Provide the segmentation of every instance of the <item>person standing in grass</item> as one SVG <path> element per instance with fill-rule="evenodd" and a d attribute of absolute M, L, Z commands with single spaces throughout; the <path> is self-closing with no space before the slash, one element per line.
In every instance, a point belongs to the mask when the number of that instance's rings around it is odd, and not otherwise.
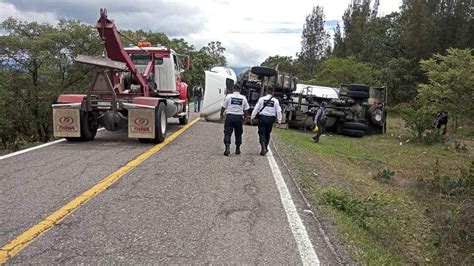
<path fill-rule="evenodd" d="M 318 109 L 314 118 L 315 127 L 316 125 L 318 128 L 318 130 L 315 136 L 313 136 L 313 139 L 315 143 L 318 143 L 321 135 L 323 133 L 324 129 L 324 122 L 326 119 L 326 111 L 327 103 L 323 101 Z"/>

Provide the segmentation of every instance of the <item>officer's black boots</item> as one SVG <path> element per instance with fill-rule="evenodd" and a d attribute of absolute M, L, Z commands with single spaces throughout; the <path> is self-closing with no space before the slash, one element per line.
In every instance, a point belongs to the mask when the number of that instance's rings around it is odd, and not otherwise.
<path fill-rule="evenodd" d="M 264 156 L 268 151 L 267 146 L 266 148 L 266 144 L 267 143 L 263 142 L 261 144 L 261 150 L 260 155 Z"/>
<path fill-rule="evenodd" d="M 237 155 L 241 154 L 240 145 L 236 145 L 235 155 L 236 154 Z"/>
<path fill-rule="evenodd" d="M 225 144 L 225 147 L 224 156 L 228 156 L 230 153 L 230 144 Z"/>

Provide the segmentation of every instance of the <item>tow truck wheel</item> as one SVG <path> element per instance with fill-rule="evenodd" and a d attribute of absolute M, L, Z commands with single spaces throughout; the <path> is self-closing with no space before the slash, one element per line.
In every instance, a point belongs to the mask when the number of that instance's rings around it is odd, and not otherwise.
<path fill-rule="evenodd" d="M 67 137 L 65 138 L 69 141 L 89 141 L 94 139 L 96 135 L 98 129 L 98 125 L 97 118 L 93 112 L 81 111 L 80 114 L 80 126 L 81 136 L 79 137 Z"/>
<path fill-rule="evenodd" d="M 188 123 L 190 114 L 189 105 L 188 103 L 186 106 L 185 104 L 185 108 L 184 112 L 186 112 L 186 115 L 182 117 L 179 118 L 179 121 L 180 125 L 186 125 Z"/>
<path fill-rule="evenodd" d="M 165 140 L 166 136 L 167 128 L 167 117 L 165 109 L 165 104 L 161 102 L 155 112 L 155 138 L 151 140 L 154 143 L 161 143 Z"/>

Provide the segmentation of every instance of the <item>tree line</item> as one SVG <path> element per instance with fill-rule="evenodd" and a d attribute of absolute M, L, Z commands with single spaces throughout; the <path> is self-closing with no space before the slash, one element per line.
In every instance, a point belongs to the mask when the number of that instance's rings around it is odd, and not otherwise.
<path fill-rule="evenodd" d="M 352 0 L 342 16 L 342 24 L 337 24 L 331 46 L 329 34 L 324 28 L 325 18 L 322 7 L 314 7 L 312 11 L 307 17 L 303 27 L 301 52 L 297 54 L 295 58 L 284 56 L 270 56 L 261 65 L 274 66 L 278 64 L 281 69 L 296 73 L 302 82 L 307 82 L 321 85 L 336 86 L 342 83 L 366 83 L 376 86 L 387 86 L 389 90 L 389 101 L 392 105 L 412 100 L 417 94 L 417 84 L 429 81 L 419 62 L 428 59 L 435 54 L 445 55 L 448 48 L 470 49 L 474 48 L 474 24 L 472 19 L 474 8 L 471 0 L 404 0 L 399 12 L 395 12 L 382 16 L 378 15 L 379 0 Z"/>
<path fill-rule="evenodd" d="M 87 66 L 74 63 L 74 59 L 78 54 L 91 55 L 100 55 L 104 51 L 96 28 L 76 20 L 60 20 L 57 25 L 43 24 L 35 22 L 24 22 L 12 18 L 8 18 L 0 24 L 0 29 L 6 33 L 0 37 L 0 136 L 1 148 L 15 150 L 23 147 L 29 143 L 49 141 L 52 137 L 52 113 L 51 106 L 60 94 L 67 93 L 84 93 L 93 75 L 93 70 Z M 125 47 L 136 44 L 140 40 L 150 41 L 154 45 L 158 44 L 175 50 L 179 54 L 188 55 L 192 58 L 189 72 L 184 73 L 184 80 L 189 84 L 195 84 L 203 81 L 203 72 L 215 65 L 226 65 L 226 60 L 223 54 L 226 50 L 219 41 L 214 41 L 203 47 L 197 49 L 182 38 L 169 38 L 166 34 L 140 30 L 134 31 L 126 30 L 121 32 L 123 43 Z"/>
<path fill-rule="evenodd" d="M 418 138 L 431 126 L 434 114 L 440 110 L 449 110 L 454 117 L 471 120 L 474 115 L 472 104 L 474 97 L 474 69 L 473 65 L 474 33 L 473 13 L 474 3 L 470 0 L 404 0 L 398 12 L 380 16 L 378 11 L 380 0 L 352 0 L 342 16 L 342 23 L 336 25 L 331 45 L 330 35 L 324 28 L 325 21 L 324 10 L 317 5 L 306 18 L 303 28 L 301 46 L 301 52 L 294 57 L 276 55 L 267 58 L 261 65 L 273 67 L 278 65 L 279 69 L 295 73 L 300 79 L 300 83 L 337 87 L 341 84 L 361 83 L 373 86 L 386 86 L 388 90 L 388 102 L 390 106 L 400 106 L 409 129 L 413 131 Z"/>

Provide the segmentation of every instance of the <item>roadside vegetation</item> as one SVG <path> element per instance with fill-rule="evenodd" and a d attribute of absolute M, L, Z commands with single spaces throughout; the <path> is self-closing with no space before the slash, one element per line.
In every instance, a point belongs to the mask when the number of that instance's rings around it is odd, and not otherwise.
<path fill-rule="evenodd" d="M 414 136 L 405 126 L 404 120 L 392 113 L 389 117 L 387 134 L 353 138 L 328 134 L 317 144 L 313 143 L 310 132 L 276 129 L 277 145 L 283 158 L 298 175 L 298 179 L 311 202 L 318 212 L 331 218 L 352 258 L 360 263 L 376 265 L 383 264 L 423 264 L 428 263 L 441 264 L 470 265 L 474 264 L 474 165 L 474 128 L 472 124 L 462 128 L 463 134 L 450 134 L 441 142 L 430 145 L 418 140 Z M 450 126 L 450 133 L 455 130 Z"/>

